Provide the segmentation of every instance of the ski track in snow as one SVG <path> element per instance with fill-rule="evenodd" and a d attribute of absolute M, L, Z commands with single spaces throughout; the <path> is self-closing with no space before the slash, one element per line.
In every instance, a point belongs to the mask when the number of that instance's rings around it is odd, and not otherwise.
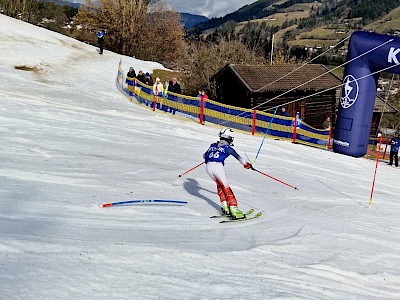
<path fill-rule="evenodd" d="M 155 113 L 125 99 L 114 86 L 120 56 L 107 51 L 100 57 L 94 48 L 55 33 L 0 15 L 0 265 L 0 299 L 329 299 L 400 299 L 400 241 L 399 170 L 380 164 L 373 205 L 367 209 L 375 162 L 364 159 L 357 159 L 283 141 L 267 140 L 256 163 L 256 168 L 300 188 L 296 191 L 256 173 L 244 169 L 232 157 L 225 163 L 229 180 L 242 208 L 263 211 L 263 216 L 257 220 L 231 224 L 221 224 L 209 217 L 218 213 L 219 205 L 214 184 L 207 176 L 203 166 L 178 179 L 179 174 L 202 161 L 202 154 L 217 137 L 218 128 L 172 118 L 168 114 Z M 188 201 L 187 205 L 133 205 L 120 207 L 100 208 L 98 204 L 134 199 L 172 199 Z M 255 157 L 262 138 L 238 133 L 235 139 L 239 153 Z M 161 68 L 160 64 L 123 57 L 124 70 L 132 65 L 137 70 L 150 71 L 154 68 Z M 37 66 L 38 72 L 28 72 L 13 69 L 18 65 Z"/>

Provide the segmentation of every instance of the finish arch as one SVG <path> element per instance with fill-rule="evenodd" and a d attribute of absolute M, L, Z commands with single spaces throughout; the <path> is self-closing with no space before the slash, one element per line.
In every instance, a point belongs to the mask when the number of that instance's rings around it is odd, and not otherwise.
<path fill-rule="evenodd" d="M 393 73 L 400 74 L 400 38 L 391 36 L 359 31 L 352 34 L 349 44 L 347 60 L 349 62 L 346 66 L 344 73 L 344 77 L 336 123 L 336 129 L 334 134 L 333 149 L 336 152 L 351 156 L 358 157 L 364 156 L 367 151 L 377 89 L 377 85 L 379 76 L 379 71 L 387 69 L 386 71 Z"/>

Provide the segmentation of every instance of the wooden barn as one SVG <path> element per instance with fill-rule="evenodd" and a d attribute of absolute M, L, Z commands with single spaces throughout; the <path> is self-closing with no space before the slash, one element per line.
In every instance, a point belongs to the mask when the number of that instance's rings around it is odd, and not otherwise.
<path fill-rule="evenodd" d="M 377 96 L 375 102 L 373 116 L 372 120 L 370 136 L 372 137 L 376 137 L 378 132 L 378 128 L 383 114 L 394 114 L 398 113 L 398 110 L 392 105 L 386 101 L 383 97 L 379 96 Z"/>
<path fill-rule="evenodd" d="M 340 90 L 341 80 L 336 76 L 330 73 L 325 74 L 328 69 L 322 65 L 305 65 L 301 67 L 300 65 L 237 65 L 231 64 L 226 66 L 213 76 L 211 80 L 215 83 L 217 96 L 217 101 L 222 103 L 245 108 L 252 108 L 266 101 L 271 100 L 267 103 L 257 107 L 257 110 L 264 110 L 273 114 L 274 110 L 273 107 L 287 103 L 286 105 L 289 116 L 294 116 L 296 112 L 299 112 L 302 119 L 310 125 L 316 128 L 322 128 L 323 121 L 329 116 L 333 119 L 335 114 L 337 97 Z M 299 101 L 294 101 L 304 97 L 309 97 Z M 319 92 L 319 94 L 312 95 Z"/>

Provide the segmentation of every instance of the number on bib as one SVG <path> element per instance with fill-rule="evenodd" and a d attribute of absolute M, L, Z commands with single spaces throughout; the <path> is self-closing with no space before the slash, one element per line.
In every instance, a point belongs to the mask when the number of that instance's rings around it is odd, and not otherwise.
<path fill-rule="evenodd" d="M 212 152 L 209 154 L 209 158 L 213 158 L 218 159 L 220 155 L 218 151 L 217 152 L 213 153 L 215 152 Z"/>

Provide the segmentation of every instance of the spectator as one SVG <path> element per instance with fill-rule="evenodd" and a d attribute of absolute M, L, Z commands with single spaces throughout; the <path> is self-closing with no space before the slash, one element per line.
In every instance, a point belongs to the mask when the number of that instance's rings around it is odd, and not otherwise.
<path fill-rule="evenodd" d="M 136 77 L 138 81 L 142 82 L 140 83 L 145 83 L 145 78 L 146 80 L 145 74 L 142 74 L 144 73 L 140 70 L 138 73 L 137 77 Z"/>
<path fill-rule="evenodd" d="M 129 95 L 132 96 L 134 95 L 135 80 L 136 74 L 133 68 L 134 67 L 130 67 L 129 72 L 127 74 L 126 79 L 126 83 L 128 87 L 127 88 L 129 92 Z"/>
<path fill-rule="evenodd" d="M 129 70 L 128 74 L 127 72 L 127 77 L 132 78 L 136 78 L 136 74 L 134 69 L 132 68 L 134 67 L 130 67 Z"/>
<path fill-rule="evenodd" d="M 149 72 L 146 72 L 145 81 L 144 83 L 147 85 L 148 85 L 152 86 L 154 82 L 153 81 L 152 77 L 150 76 Z"/>
<path fill-rule="evenodd" d="M 97 34 L 99 47 L 100 48 L 99 53 L 101 55 L 103 54 L 104 42 L 105 31 L 104 30 L 100 30 Z"/>
<path fill-rule="evenodd" d="M 168 91 L 171 92 L 178 94 L 181 94 L 181 88 L 178 82 L 177 83 L 177 79 L 176 77 L 172 77 L 172 79 L 173 80 L 169 81 L 168 87 Z"/>
<path fill-rule="evenodd" d="M 293 119 L 291 123 L 291 126 L 295 127 L 294 126 L 294 121 L 295 119 L 297 120 L 296 125 L 297 128 L 300 128 L 302 123 L 302 120 L 299 112 L 296 113 L 296 118 L 294 118 Z"/>
<path fill-rule="evenodd" d="M 396 132 L 395 137 L 392 138 L 390 142 L 391 147 L 390 152 L 390 160 L 389 165 L 392 165 L 393 163 L 393 157 L 395 160 L 395 166 L 398 167 L 398 155 L 400 144 L 399 132 Z"/>
<path fill-rule="evenodd" d="M 326 129 L 330 129 L 328 128 L 332 127 L 331 118 L 328 116 L 323 123 L 323 128 Z"/>
<path fill-rule="evenodd" d="M 159 96 L 163 96 L 164 88 L 163 89 L 163 84 L 161 82 L 160 78 L 156 78 L 156 83 L 154 83 L 153 87 L 153 91 L 154 95 Z"/>
<path fill-rule="evenodd" d="M 282 106 L 280 111 L 279 111 L 278 115 L 288 117 L 289 115 L 285 106 Z"/>

